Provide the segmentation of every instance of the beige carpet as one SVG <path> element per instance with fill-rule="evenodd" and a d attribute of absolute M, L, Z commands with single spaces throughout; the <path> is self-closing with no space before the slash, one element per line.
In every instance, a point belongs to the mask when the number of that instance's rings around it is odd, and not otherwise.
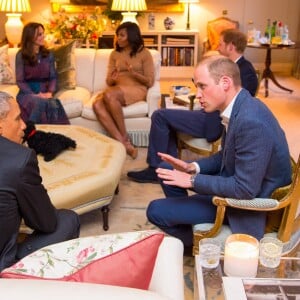
<path fill-rule="evenodd" d="M 81 216 L 81 236 L 98 235 L 98 234 L 113 233 L 157 228 L 150 224 L 147 220 L 145 213 L 146 208 L 149 202 L 154 199 L 160 198 L 164 196 L 161 190 L 160 185 L 156 184 L 139 184 L 128 180 L 126 174 L 128 170 L 137 169 L 146 167 L 146 158 L 147 148 L 139 148 L 139 154 L 136 160 L 127 157 L 123 170 L 119 187 L 119 194 L 115 196 L 110 206 L 111 209 L 109 215 L 109 230 L 105 232 L 102 227 L 102 218 L 101 209 L 96 210 Z M 193 282 L 194 260 L 191 258 L 184 258 L 184 265 L 185 287 L 185 299 L 188 300 L 193 299 Z"/>
<path fill-rule="evenodd" d="M 151 200 L 163 197 L 163 194 L 159 185 L 151 184 L 139 184 L 128 180 L 126 174 L 128 170 L 139 169 L 146 167 L 146 157 L 147 149 L 140 147 L 138 158 L 134 160 L 127 158 L 124 166 L 119 188 L 119 194 L 115 196 L 110 206 L 111 210 L 109 216 L 109 231 L 104 232 L 102 228 L 102 219 L 101 210 L 96 210 L 81 216 L 81 236 L 95 235 L 107 233 L 111 233 L 140 230 L 154 228 L 147 220 L 145 214 L 145 210 L 148 204 Z M 269 98 L 263 98 L 263 86 L 261 85 L 259 96 L 272 110 L 279 120 L 286 133 L 292 156 L 297 159 L 300 149 L 300 81 L 290 77 L 280 77 L 279 81 L 284 85 L 295 89 L 293 95 L 282 91 L 270 83 L 270 94 Z M 192 258 L 185 258 L 184 263 L 185 295 L 185 299 L 189 300 L 193 299 L 193 282 L 194 262 Z M 175 82 L 169 83 L 165 82 L 161 92 L 169 92 L 165 86 L 175 84 L 186 84 L 181 82 Z M 186 157 L 189 154 L 185 153 Z"/>

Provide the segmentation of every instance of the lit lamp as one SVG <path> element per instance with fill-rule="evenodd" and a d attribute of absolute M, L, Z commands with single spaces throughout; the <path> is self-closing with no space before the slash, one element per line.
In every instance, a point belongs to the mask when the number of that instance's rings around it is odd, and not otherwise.
<path fill-rule="evenodd" d="M 121 23 L 128 22 L 133 22 L 137 24 L 138 24 L 137 20 L 136 19 L 137 11 L 143 11 L 147 10 L 147 6 L 145 0 L 113 0 L 111 8 L 112 11 L 122 11 L 121 15 L 122 13 L 123 18 Z"/>
<path fill-rule="evenodd" d="M 17 47 L 21 40 L 22 32 L 23 28 L 23 24 L 20 18 L 22 14 L 20 13 L 25 12 L 30 12 L 31 10 L 29 2 L 29 0 L 0 0 L 0 11 L 4 12 L 8 12 L 7 13 L 6 15 L 8 19 L 5 25 L 5 28 L 6 36 L 10 44 L 11 44 L 15 47 Z"/>
<path fill-rule="evenodd" d="M 186 3 L 187 5 L 187 19 L 186 30 L 190 30 L 190 4 L 193 3 L 199 3 L 199 0 L 179 0 L 179 3 Z"/>

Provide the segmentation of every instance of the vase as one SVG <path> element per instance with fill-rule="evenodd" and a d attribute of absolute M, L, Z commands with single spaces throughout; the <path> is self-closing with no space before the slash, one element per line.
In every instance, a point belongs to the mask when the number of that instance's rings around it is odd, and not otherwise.
<path fill-rule="evenodd" d="M 83 44 L 83 39 L 79 38 L 75 39 L 63 39 L 62 42 L 64 44 L 68 44 L 73 41 L 75 41 L 75 48 L 81 48 Z"/>
<path fill-rule="evenodd" d="M 166 30 L 172 30 L 174 26 L 175 23 L 172 18 L 168 17 L 164 19 L 164 25 Z"/>

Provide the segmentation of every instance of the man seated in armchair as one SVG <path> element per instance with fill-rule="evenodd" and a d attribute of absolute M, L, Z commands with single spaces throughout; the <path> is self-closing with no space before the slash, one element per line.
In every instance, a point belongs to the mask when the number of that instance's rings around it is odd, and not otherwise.
<path fill-rule="evenodd" d="M 180 239 L 186 247 L 191 248 L 193 244 L 193 235 L 192 224 L 213 223 L 216 216 L 216 207 L 212 202 L 213 195 L 241 199 L 246 199 L 270 197 L 272 193 L 276 188 L 287 185 L 291 182 L 291 167 L 289 150 L 285 134 L 277 120 L 267 106 L 258 99 L 251 97 L 250 93 L 241 86 L 239 67 L 231 60 L 222 56 L 212 56 L 200 61 L 194 73 L 194 80 L 197 90 L 196 96 L 206 113 L 219 110 L 225 129 L 222 139 L 222 147 L 220 151 L 212 156 L 189 163 L 160 152 L 159 157 L 164 161 L 156 171 L 160 180 L 166 198 L 152 201 L 147 208 L 147 216 L 150 222 L 154 224 L 169 234 Z M 264 234 L 266 218 L 266 212 L 248 211 L 232 208 L 226 210 L 225 221 L 229 225 L 232 232 L 249 234 L 260 240 Z M 188 197 L 188 189 L 193 189 L 196 193 Z"/>

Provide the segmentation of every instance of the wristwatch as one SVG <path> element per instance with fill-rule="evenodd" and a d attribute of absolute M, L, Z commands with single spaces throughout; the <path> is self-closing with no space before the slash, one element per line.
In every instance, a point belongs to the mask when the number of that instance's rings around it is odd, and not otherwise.
<path fill-rule="evenodd" d="M 198 174 L 193 174 L 192 176 L 191 174 L 190 181 L 190 182 L 192 186 L 193 189 L 194 187 L 194 185 L 195 179 L 197 175 Z"/>

